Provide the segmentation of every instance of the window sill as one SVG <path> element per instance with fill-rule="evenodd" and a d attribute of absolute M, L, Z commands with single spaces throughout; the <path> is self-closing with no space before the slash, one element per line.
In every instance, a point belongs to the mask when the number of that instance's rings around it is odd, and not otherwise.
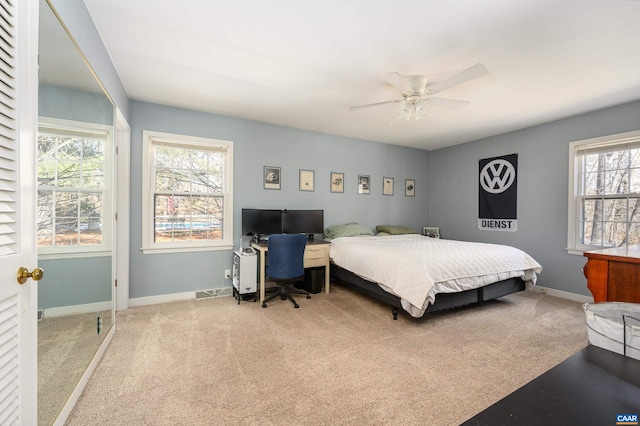
<path fill-rule="evenodd" d="M 567 253 L 572 255 L 576 255 L 583 256 L 584 251 L 588 251 L 589 250 L 582 249 L 570 248 L 566 248 Z"/>
<path fill-rule="evenodd" d="M 38 253 L 38 259 L 41 260 L 73 259 L 80 258 L 109 257 L 111 257 L 113 253 L 109 250 L 104 250 L 102 251 L 72 252 L 64 253 L 60 252 L 56 253 L 41 253 L 43 252 Z"/>
<path fill-rule="evenodd" d="M 148 247 L 144 247 L 140 249 L 144 254 L 162 254 L 175 253 L 196 252 L 211 251 L 230 250 L 235 246 L 231 243 L 212 246 L 205 246 L 171 247 L 154 247 L 152 248 Z"/>

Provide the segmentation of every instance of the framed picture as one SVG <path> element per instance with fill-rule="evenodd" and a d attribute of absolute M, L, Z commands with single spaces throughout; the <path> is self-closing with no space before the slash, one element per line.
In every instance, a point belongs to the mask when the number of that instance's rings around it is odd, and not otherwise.
<path fill-rule="evenodd" d="M 331 178 L 330 188 L 330 192 L 337 193 L 344 193 L 344 173 L 336 172 L 331 172 L 330 176 Z"/>
<path fill-rule="evenodd" d="M 394 195 L 394 178 L 392 177 L 383 177 L 383 195 Z"/>
<path fill-rule="evenodd" d="M 263 184 L 264 189 L 268 189 L 281 190 L 281 167 L 265 166 L 264 165 Z"/>
<path fill-rule="evenodd" d="M 309 170 L 299 169 L 299 191 L 314 191 L 314 170 Z"/>
<path fill-rule="evenodd" d="M 405 179 L 405 196 L 412 197 L 416 196 L 415 195 L 415 180 L 413 179 Z"/>
<path fill-rule="evenodd" d="M 423 227 L 423 231 L 422 234 L 429 237 L 434 238 L 440 238 L 440 236 L 439 227 Z"/>
<path fill-rule="evenodd" d="M 368 175 L 358 175 L 358 194 L 370 194 L 370 176 Z"/>

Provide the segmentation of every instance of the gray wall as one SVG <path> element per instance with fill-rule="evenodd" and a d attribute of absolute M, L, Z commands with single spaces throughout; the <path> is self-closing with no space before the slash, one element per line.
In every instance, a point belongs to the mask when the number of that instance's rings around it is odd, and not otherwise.
<path fill-rule="evenodd" d="M 232 284 L 224 279 L 224 269 L 231 269 L 231 251 L 221 251 L 175 254 L 141 254 L 142 154 L 142 130 L 151 130 L 234 141 L 234 241 L 239 241 L 241 232 L 241 208 L 246 207 L 254 208 L 325 209 L 325 226 L 355 221 L 372 228 L 379 224 L 403 224 L 419 230 L 429 222 L 429 152 L 420 150 L 334 136 L 135 101 L 131 101 L 132 142 L 131 159 L 131 254 L 130 297 L 133 298 L 213 288 L 228 287 Z M 264 165 L 281 167 L 281 190 L 263 190 L 262 176 Z M 315 170 L 315 192 L 302 192 L 298 190 L 299 169 Z M 330 173 L 332 172 L 345 172 L 345 193 L 330 193 Z M 371 175 L 371 195 L 357 195 L 357 174 Z M 394 196 L 382 196 L 382 177 L 395 177 Z M 415 197 L 404 197 L 404 182 L 405 178 L 416 179 Z"/>
<path fill-rule="evenodd" d="M 635 102 L 469 143 L 431 152 L 431 225 L 441 226 L 441 234 L 445 238 L 508 244 L 525 250 L 543 266 L 543 271 L 539 278 L 538 285 L 573 293 L 590 296 L 582 270 L 585 260 L 582 256 L 568 254 L 565 249 L 567 241 L 568 177 L 568 144 L 574 141 L 640 129 L 640 102 Z M 518 231 L 514 233 L 478 230 L 478 161 L 483 158 L 504 155 L 518 152 Z"/>

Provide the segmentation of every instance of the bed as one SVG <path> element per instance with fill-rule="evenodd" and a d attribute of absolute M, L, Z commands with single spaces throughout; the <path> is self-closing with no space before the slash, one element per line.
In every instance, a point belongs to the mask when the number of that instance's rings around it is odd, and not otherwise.
<path fill-rule="evenodd" d="M 418 319 L 426 313 L 490 300 L 533 287 L 542 268 L 533 258 L 526 253 L 513 247 L 502 245 L 438 239 L 415 234 L 389 235 L 384 234 L 371 235 L 361 235 L 332 238 L 330 249 L 332 279 L 392 306 L 394 320 L 401 310 Z"/>

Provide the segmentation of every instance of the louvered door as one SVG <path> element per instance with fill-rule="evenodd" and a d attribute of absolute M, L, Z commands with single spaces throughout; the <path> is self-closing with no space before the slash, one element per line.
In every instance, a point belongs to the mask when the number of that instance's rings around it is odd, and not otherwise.
<path fill-rule="evenodd" d="M 37 118 L 37 12 L 38 2 L 33 0 L 0 0 L 0 425 L 37 425 L 37 356 L 36 352 L 37 332 L 36 326 L 37 298 L 36 285 L 31 279 L 21 286 L 17 281 L 17 270 L 21 265 L 31 270 L 36 267 L 37 257 L 35 242 L 35 138 Z"/>

